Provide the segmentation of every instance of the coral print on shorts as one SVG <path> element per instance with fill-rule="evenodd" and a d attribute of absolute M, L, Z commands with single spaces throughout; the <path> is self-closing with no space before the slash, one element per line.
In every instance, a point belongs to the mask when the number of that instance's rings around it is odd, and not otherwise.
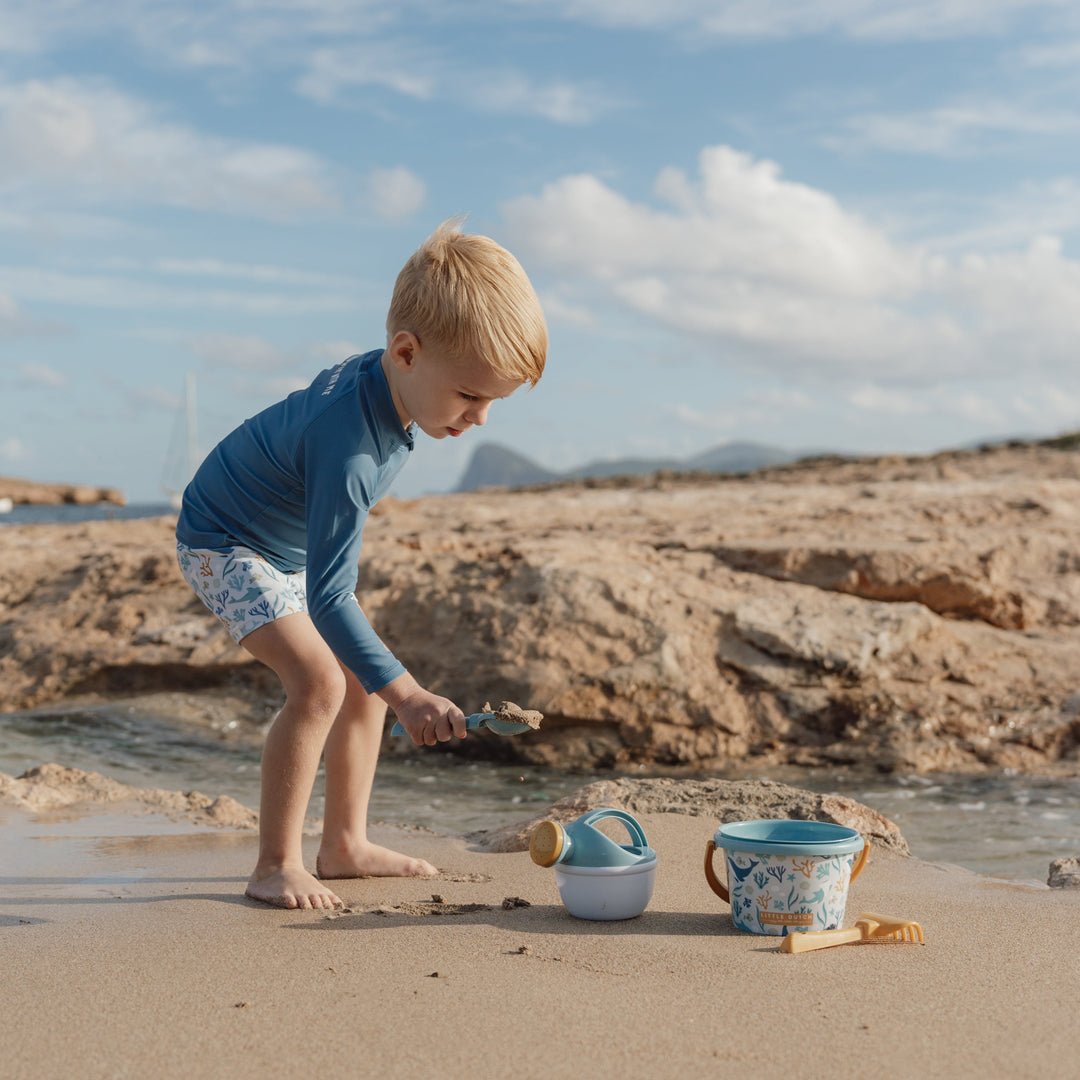
<path fill-rule="evenodd" d="M 198 550 L 177 545 L 178 561 L 183 575 L 208 608 L 225 626 L 236 642 L 261 626 L 287 615 L 306 611 L 306 581 L 304 572 L 286 573 L 278 570 L 255 552 L 240 547 L 224 552 Z"/>

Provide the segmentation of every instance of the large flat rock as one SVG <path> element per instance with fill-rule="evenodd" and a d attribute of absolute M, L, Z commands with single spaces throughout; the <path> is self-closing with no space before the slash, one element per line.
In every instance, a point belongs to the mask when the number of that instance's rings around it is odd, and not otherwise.
<path fill-rule="evenodd" d="M 460 750 L 574 767 L 650 765 L 718 769 L 749 764 L 851 765 L 883 769 L 1064 771 L 1080 770 L 1080 451 L 1023 446 L 915 459 L 805 463 L 738 478 L 666 476 L 454 495 L 379 504 L 366 529 L 357 596 L 380 633 L 421 681 L 473 712 L 489 700 L 512 700 L 546 714 L 541 731 L 514 739 L 469 738 Z M 174 564 L 171 518 L 1 528 L 5 565 L 0 583 L 0 710 L 24 709 L 81 696 L 177 692 L 250 699 L 253 720 L 261 724 L 281 700 L 273 678 L 232 642 L 192 596 Z"/>

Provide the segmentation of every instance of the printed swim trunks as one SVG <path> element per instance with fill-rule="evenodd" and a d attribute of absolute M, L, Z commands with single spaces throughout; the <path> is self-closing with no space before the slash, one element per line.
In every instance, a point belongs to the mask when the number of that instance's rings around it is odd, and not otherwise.
<path fill-rule="evenodd" d="M 237 642 L 256 629 L 285 615 L 307 611 L 305 572 L 287 573 L 278 570 L 253 550 L 239 546 L 227 551 L 195 549 L 177 543 L 177 556 L 182 574 L 203 602 L 219 619 Z"/>

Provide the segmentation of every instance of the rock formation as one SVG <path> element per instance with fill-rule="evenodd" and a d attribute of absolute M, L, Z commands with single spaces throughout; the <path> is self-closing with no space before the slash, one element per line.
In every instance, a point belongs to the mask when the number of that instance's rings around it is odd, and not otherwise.
<path fill-rule="evenodd" d="M 26 504 L 39 505 L 77 504 L 84 505 L 105 502 L 125 506 L 126 499 L 118 489 L 79 485 L 45 483 L 0 476 L 0 499 L 10 499 L 14 505 Z"/>
<path fill-rule="evenodd" d="M 1080 773 L 1080 450 L 1028 445 L 914 458 L 805 462 L 737 478 L 667 475 L 435 497 L 412 502 L 384 499 L 367 525 L 358 591 L 361 604 L 386 641 L 422 682 L 474 713 L 487 700 L 512 700 L 545 713 L 542 730 L 512 739 L 472 735 L 457 750 L 565 766 L 721 768 L 791 764 L 927 771 L 1004 768 Z M 240 651 L 192 596 L 174 564 L 171 518 L 72 525 L 0 526 L 0 710 L 22 709 L 79 696 L 178 691 L 244 695 L 260 725 L 279 700 L 274 678 Z M 413 752 L 397 739 L 391 752 Z"/>
<path fill-rule="evenodd" d="M 480 849 L 496 852 L 527 851 L 532 830 L 540 820 L 569 821 L 597 807 L 617 807 L 636 814 L 678 813 L 721 821 L 779 818 L 822 821 L 853 827 L 876 849 L 896 855 L 912 854 L 897 826 L 869 807 L 843 796 L 815 794 L 770 781 L 621 779 L 589 783 L 531 818 L 499 829 L 476 833 L 468 838 Z M 63 809 L 132 808 L 198 824 L 244 830 L 258 828 L 258 814 L 225 794 L 213 799 L 200 793 L 136 788 L 101 775 L 51 763 L 29 769 L 17 778 L 0 772 L 0 803 L 40 813 Z"/>
<path fill-rule="evenodd" d="M 813 793 L 768 780 L 736 781 L 719 779 L 681 780 L 666 778 L 630 779 L 593 781 L 531 818 L 498 829 L 473 834 L 468 838 L 485 850 L 500 852 L 528 850 L 530 833 L 541 820 L 571 821 L 594 808 L 611 807 L 637 814 L 677 813 L 704 817 L 719 822 L 782 818 L 828 822 L 855 829 L 874 847 L 893 854 L 910 855 L 909 847 L 895 824 L 867 806 L 844 796 Z"/>
<path fill-rule="evenodd" d="M 1052 888 L 1080 888 L 1080 857 L 1067 857 L 1053 860 L 1050 865 L 1047 884 Z"/>
<path fill-rule="evenodd" d="M 196 791 L 186 793 L 156 789 L 135 788 L 99 774 L 49 763 L 28 770 L 17 778 L 0 772 L 0 805 L 5 803 L 38 813 L 76 807 L 83 808 L 106 805 L 114 808 L 133 807 L 200 824 L 232 829 L 256 829 L 259 815 L 228 795 L 221 795 L 213 799 Z"/>

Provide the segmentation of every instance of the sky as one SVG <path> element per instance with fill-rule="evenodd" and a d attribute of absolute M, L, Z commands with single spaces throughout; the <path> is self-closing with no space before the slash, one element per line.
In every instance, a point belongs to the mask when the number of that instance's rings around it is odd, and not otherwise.
<path fill-rule="evenodd" d="M 234 426 L 351 354 L 385 346 L 385 312 L 399 267 L 441 221 L 466 213 L 465 230 L 490 235 L 517 255 L 537 289 L 549 323 L 550 351 L 543 381 L 493 406 L 486 427 L 456 440 L 419 440 L 394 492 L 407 498 L 453 489 L 480 442 L 501 442 L 554 471 L 623 455 L 685 458 L 731 440 L 752 440 L 798 452 L 922 453 L 1011 437 L 1047 437 L 1080 428 L 1080 2 L 1076 0 L 146 0 L 0 0 L 0 475 L 118 487 L 131 502 L 157 501 L 178 476 L 187 375 L 195 376 L 199 444 L 203 453 Z"/>

